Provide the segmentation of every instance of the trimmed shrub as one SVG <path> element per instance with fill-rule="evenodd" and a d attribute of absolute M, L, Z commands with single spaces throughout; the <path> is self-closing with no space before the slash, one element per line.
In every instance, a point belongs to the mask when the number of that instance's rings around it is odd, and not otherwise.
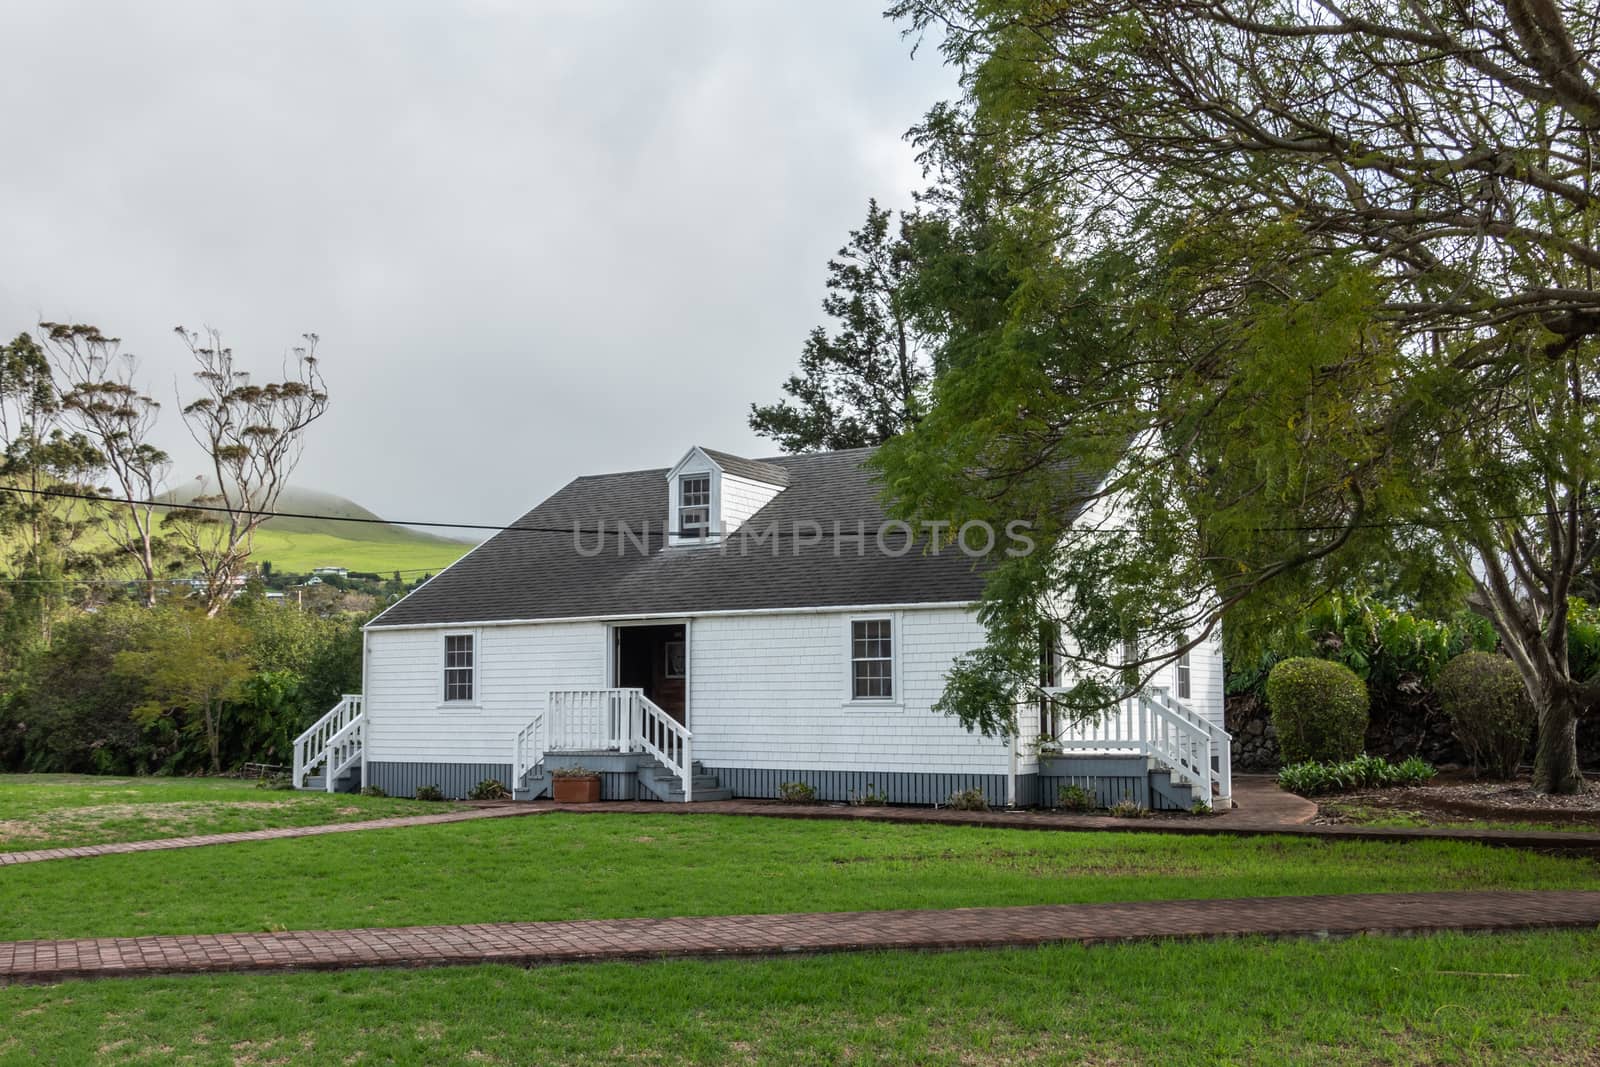
<path fill-rule="evenodd" d="M 1526 748 L 1535 720 L 1534 708 L 1516 667 L 1504 656 L 1482 652 L 1468 652 L 1451 660 L 1440 674 L 1435 686 L 1441 706 L 1451 723 L 1453 733 L 1471 759 L 1475 773 L 1483 770 L 1504 778 L 1514 777 Z"/>
<path fill-rule="evenodd" d="M 1087 812 L 1095 809 L 1095 799 L 1093 795 L 1082 787 L 1075 784 L 1068 784 L 1058 787 L 1058 806 L 1062 809 L 1075 812 Z"/>
<path fill-rule="evenodd" d="M 947 807 L 955 810 L 974 811 L 989 811 L 990 807 L 981 789 L 974 788 L 953 792 L 947 802 Z"/>
<path fill-rule="evenodd" d="M 1332 661 L 1300 657 L 1284 660 L 1273 667 L 1266 682 L 1266 697 L 1286 765 L 1311 761 L 1334 762 L 1352 759 L 1362 751 L 1369 714 L 1368 694 L 1364 683 L 1351 669 Z"/>
<path fill-rule="evenodd" d="M 815 789 L 807 783 L 796 781 L 786 781 L 779 784 L 778 793 L 779 800 L 789 803 L 804 804 L 816 803 L 817 797 Z"/>
<path fill-rule="evenodd" d="M 415 799 L 421 801 L 442 801 L 446 799 L 440 788 L 436 785 L 426 785 L 416 788 L 414 795 Z"/>
<path fill-rule="evenodd" d="M 360 791 L 360 795 L 366 797 L 384 798 L 388 796 L 387 792 L 381 787 L 374 785 L 369 785 L 364 787 Z"/>
<path fill-rule="evenodd" d="M 468 798 L 475 801 L 492 801 L 508 799 L 512 796 L 510 792 L 499 780 L 492 778 L 481 780 L 469 793 Z"/>
<path fill-rule="evenodd" d="M 1362 755 L 1353 759 L 1336 763 L 1306 762 L 1286 767 L 1279 773 L 1278 784 L 1283 790 L 1303 796 L 1313 796 L 1365 788 L 1415 787 L 1424 784 L 1436 775 L 1433 765 L 1415 756 L 1396 764 L 1379 757 Z"/>

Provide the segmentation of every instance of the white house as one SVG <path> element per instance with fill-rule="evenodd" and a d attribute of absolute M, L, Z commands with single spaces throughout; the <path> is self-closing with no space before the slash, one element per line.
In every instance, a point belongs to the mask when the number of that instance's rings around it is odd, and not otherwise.
<path fill-rule="evenodd" d="M 580 766 L 602 772 L 603 798 L 675 801 L 777 796 L 781 782 L 805 782 L 827 801 L 879 795 L 894 803 L 943 803 L 954 791 L 978 787 L 993 805 L 1053 805 L 1060 784 L 1077 781 L 1109 803 L 1126 796 L 1150 807 L 1180 807 L 1229 792 L 1220 651 L 1205 644 L 1151 690 L 1096 727 L 1060 734 L 1061 755 L 1040 757 L 1034 739 L 984 739 L 933 709 L 953 660 L 984 642 L 974 609 L 985 579 L 982 532 L 936 553 L 909 547 L 908 527 L 887 522 L 862 449 L 753 461 L 697 446 L 668 468 L 578 478 L 379 616 L 365 629 L 364 694 L 347 697 L 296 744 L 296 783 L 330 790 L 368 784 L 402 796 L 428 784 L 460 797 L 483 779 L 496 778 L 524 799 L 545 795 L 553 768 Z"/>

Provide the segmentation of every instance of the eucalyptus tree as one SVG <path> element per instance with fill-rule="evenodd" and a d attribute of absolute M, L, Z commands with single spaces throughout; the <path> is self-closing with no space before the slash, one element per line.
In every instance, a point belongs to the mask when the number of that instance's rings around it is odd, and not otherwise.
<path fill-rule="evenodd" d="M 160 413 L 160 404 L 136 385 L 134 357 L 120 351 L 120 339 L 106 335 L 94 325 L 41 322 L 48 352 L 60 382 L 60 405 L 66 418 L 98 448 L 103 473 L 110 483 L 103 490 L 110 503 L 108 519 L 103 528 L 120 553 L 133 561 L 143 578 L 143 597 L 147 606 L 155 606 L 160 563 L 167 550 L 159 526 L 157 501 L 172 466 L 169 455 L 150 441 Z"/>
<path fill-rule="evenodd" d="M 318 336 L 307 333 L 286 361 L 279 381 L 256 384 L 215 329 L 195 333 L 180 327 L 176 331 L 193 358 L 198 395 L 181 409 L 187 428 L 212 465 L 202 491 L 171 510 L 165 521 L 201 574 L 206 613 L 214 617 L 229 600 L 253 548 L 255 531 L 266 521 L 301 459 L 307 431 L 326 411 L 329 400 L 316 352 Z"/>
<path fill-rule="evenodd" d="M 986 264 L 980 295 L 924 287 L 925 318 L 947 325 L 931 415 L 882 457 L 893 490 L 907 511 L 943 510 L 942 519 L 1020 511 L 1043 519 L 1043 551 L 997 570 L 984 609 L 990 645 L 952 675 L 946 705 L 977 725 L 1006 725 L 1005 694 L 1020 677 L 1051 603 L 1084 679 L 1069 702 L 1085 713 L 1232 617 L 1244 634 L 1275 624 L 1326 592 L 1376 579 L 1420 589 L 1458 579 L 1493 626 L 1539 709 L 1535 786 L 1558 793 L 1579 790 L 1575 722 L 1600 700 L 1600 685 L 1575 674 L 1568 657 L 1569 592 L 1600 551 L 1594 496 L 1600 307 L 1593 162 L 1600 133 L 1600 50 L 1593 7 L 1573 0 L 904 0 L 894 10 L 913 34 L 934 38 L 962 75 L 963 99 L 935 109 L 917 135 L 945 187 L 948 262 Z M 1113 471 L 1107 490 L 1119 503 L 1093 532 L 1065 521 L 1086 469 Z M 1150 646 L 1123 652 L 1132 631 L 1154 635 Z"/>

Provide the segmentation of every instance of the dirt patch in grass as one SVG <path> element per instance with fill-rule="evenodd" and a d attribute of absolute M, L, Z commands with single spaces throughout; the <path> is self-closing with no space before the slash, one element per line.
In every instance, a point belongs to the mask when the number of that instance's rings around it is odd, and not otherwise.
<path fill-rule="evenodd" d="M 135 820 L 144 828 L 156 831 L 170 831 L 173 836 L 180 836 L 199 822 L 211 820 L 223 815 L 238 816 L 261 816 L 293 805 L 293 801 L 240 801 L 198 802 L 185 801 L 161 803 L 93 805 L 40 812 L 25 818 L 0 821 L 0 844 L 69 839 L 105 831 Z"/>
<path fill-rule="evenodd" d="M 1586 793 L 1558 796 L 1536 793 L 1528 779 L 1496 781 L 1461 779 L 1408 788 L 1365 790 L 1322 799 L 1314 823 L 1427 826 L 1516 826 L 1528 828 L 1600 831 L 1600 788 L 1591 783 Z"/>

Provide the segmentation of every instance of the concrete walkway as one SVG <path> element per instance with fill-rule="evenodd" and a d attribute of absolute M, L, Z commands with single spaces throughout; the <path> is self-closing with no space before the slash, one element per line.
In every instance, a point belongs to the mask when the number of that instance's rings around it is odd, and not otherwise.
<path fill-rule="evenodd" d="M 988 908 L 511 923 L 329 931 L 164 936 L 0 943 L 0 984 L 56 982 L 68 979 L 232 972 L 257 972 L 492 963 L 530 965 L 595 961 L 914 949 L 931 950 L 1250 936 L 1290 937 L 1595 927 L 1600 921 L 1600 892 L 1531 891 L 1349 895 Z"/>
<path fill-rule="evenodd" d="M 406 816 L 362 821 L 267 829 L 129 842 L 121 842 L 0 853 L 0 867 L 55 860 L 168 850 L 375 830 L 446 824 L 485 819 L 541 814 L 542 810 L 526 805 L 511 806 L 488 806 L 436 815 Z"/>

